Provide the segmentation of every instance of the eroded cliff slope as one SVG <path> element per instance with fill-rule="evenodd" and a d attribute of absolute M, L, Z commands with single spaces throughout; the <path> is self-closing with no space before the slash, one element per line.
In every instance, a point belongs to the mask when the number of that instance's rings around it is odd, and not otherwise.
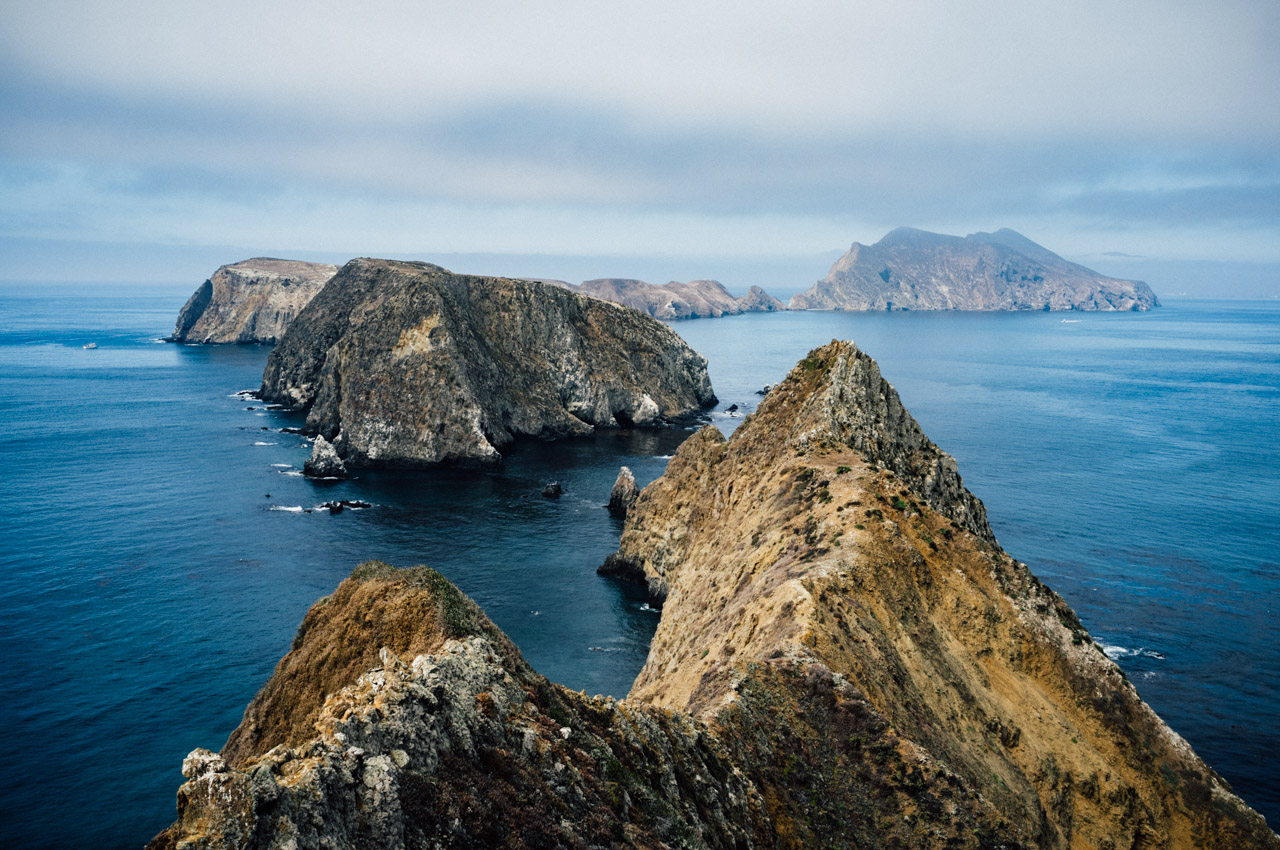
<path fill-rule="evenodd" d="M 735 297 L 717 280 L 697 280 L 686 283 L 673 281 L 663 285 L 650 284 L 639 280 L 610 278 L 585 281 L 573 289 L 584 294 L 626 305 L 662 320 L 678 319 L 713 318 L 750 312 L 773 312 L 787 309 L 783 303 L 757 286 L 752 286 L 746 296 Z"/>
<path fill-rule="evenodd" d="M 307 427 L 329 440 L 349 466 L 494 463 L 500 460 L 500 451 L 519 435 L 549 438 L 589 434 L 597 427 L 650 426 L 694 413 L 715 401 L 703 359 L 666 326 L 635 311 L 538 282 L 457 275 L 431 264 L 359 259 L 349 262 L 299 316 L 267 360 L 262 389 L 263 398 L 307 410 Z"/>
<path fill-rule="evenodd" d="M 790 309 L 849 310 L 1065 310 L 1110 311 L 1148 310 L 1159 303 L 1146 283 L 1110 278 L 1068 261 L 1010 229 L 1002 229 L 994 233 L 975 233 L 962 238 L 899 227 L 870 247 L 856 243 L 836 262 L 827 276 L 805 292 L 791 297 Z"/>
<path fill-rule="evenodd" d="M 283 335 L 288 325 L 338 270 L 335 265 L 265 258 L 255 258 L 221 267 L 193 293 L 180 312 L 170 341 L 185 343 L 274 343 Z"/>

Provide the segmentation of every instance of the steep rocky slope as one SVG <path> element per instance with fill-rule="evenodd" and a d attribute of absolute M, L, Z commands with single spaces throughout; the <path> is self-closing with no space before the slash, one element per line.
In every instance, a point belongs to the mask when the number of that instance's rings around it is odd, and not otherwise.
<path fill-rule="evenodd" d="M 307 428 L 328 439 L 348 466 L 496 463 L 502 449 L 518 436 L 550 438 L 590 434 L 596 427 L 651 426 L 694 413 L 715 401 L 703 359 L 666 326 L 635 311 L 536 282 L 457 275 L 431 264 L 361 259 L 349 262 L 297 317 L 267 360 L 262 397 L 308 411 Z"/>
<path fill-rule="evenodd" d="M 180 312 L 171 341 L 183 343 L 274 343 L 280 338 L 291 321 L 338 271 L 334 265 L 265 258 L 255 258 L 221 267 L 193 293 Z"/>
<path fill-rule="evenodd" d="M 1158 301 L 1146 283 L 1109 278 L 1064 259 L 1010 229 L 972 234 L 962 238 L 899 227 L 870 247 L 854 242 L 851 248 L 814 287 L 791 298 L 790 309 L 851 310 L 1063 310 L 1112 311 L 1146 310 L 1158 306 Z"/>
<path fill-rule="evenodd" d="M 746 296 L 735 297 L 717 280 L 697 280 L 687 283 L 673 281 L 663 285 L 650 284 L 639 280 L 610 278 L 590 280 L 576 286 L 560 281 L 553 281 L 556 285 L 588 295 L 628 306 L 662 320 L 705 318 L 712 318 L 751 312 L 773 312 L 787 309 L 783 302 L 771 296 L 758 286 L 751 286 Z"/>
<path fill-rule="evenodd" d="M 220 755 L 197 749 L 185 762 L 176 823 L 153 841 L 152 848 L 383 847 L 543 847 L 1280 848 L 1280 840 L 1140 700 L 1121 673 L 1095 646 L 1068 607 L 994 543 L 979 501 L 964 489 L 951 458 L 926 439 L 871 360 L 848 343 L 834 343 L 808 356 L 727 442 L 712 428 L 692 436 L 630 511 L 613 569 L 646 581 L 665 606 L 647 664 L 625 702 L 576 694 L 539 677 L 476 607 L 434 571 L 367 564 L 309 612 L 293 645 Z"/>

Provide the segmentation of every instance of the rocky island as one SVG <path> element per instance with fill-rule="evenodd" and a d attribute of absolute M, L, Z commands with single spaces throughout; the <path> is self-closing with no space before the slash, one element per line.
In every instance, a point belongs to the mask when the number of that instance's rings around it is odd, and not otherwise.
<path fill-rule="evenodd" d="M 193 293 L 180 312 L 170 341 L 195 344 L 274 343 L 282 337 L 287 326 L 337 272 L 335 265 L 266 258 L 255 258 L 221 267 Z"/>
<path fill-rule="evenodd" d="M 434 570 L 367 563 L 308 613 L 291 648 L 220 754 L 197 749 L 184 761 L 177 822 L 153 841 L 151 848 L 545 847 L 1280 848 L 1280 839 L 1148 708 L 1063 601 L 996 544 L 980 501 L 964 488 L 953 459 L 926 438 L 871 359 L 848 343 L 831 343 L 804 359 L 727 441 L 712 427 L 693 435 L 629 510 L 620 546 L 606 570 L 646 583 L 664 610 L 647 662 L 626 701 L 576 694 L 539 676 L 480 610 Z"/>
<path fill-rule="evenodd" d="M 306 429 L 327 439 L 347 467 L 373 466 L 480 465 L 500 462 L 502 450 L 518 437 L 556 438 L 591 434 L 597 427 L 654 427 L 694 414 L 715 402 L 704 360 L 664 324 L 636 311 L 539 282 L 458 275 L 432 264 L 358 258 L 346 264 L 296 318 L 267 360 L 261 397 L 307 412 Z"/>
<path fill-rule="evenodd" d="M 735 297 L 717 280 L 697 280 L 686 283 L 673 281 L 663 285 L 656 285 L 633 279 L 607 278 L 586 281 L 576 286 L 563 281 L 545 281 L 583 294 L 625 305 L 662 320 L 705 318 L 714 318 L 751 312 L 773 312 L 787 310 L 787 306 L 754 284 L 745 296 Z"/>
<path fill-rule="evenodd" d="M 971 234 L 962 238 L 903 227 L 893 231 L 871 247 L 857 243 L 833 265 L 827 277 L 790 299 L 790 309 L 880 311 L 909 310 L 1033 310 L 1140 311 L 1159 306 L 1156 296 L 1144 282 L 1110 278 L 1066 260 L 1010 229 Z"/>

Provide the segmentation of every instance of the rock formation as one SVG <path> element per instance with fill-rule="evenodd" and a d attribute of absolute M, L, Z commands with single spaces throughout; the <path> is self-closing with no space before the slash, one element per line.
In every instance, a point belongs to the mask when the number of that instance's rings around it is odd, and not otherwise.
<path fill-rule="evenodd" d="M 221 267 L 197 289 L 181 310 L 170 341 L 182 343 L 274 343 L 283 335 L 288 325 L 338 270 L 334 265 L 264 258 L 256 258 Z"/>
<path fill-rule="evenodd" d="M 923 437 L 871 360 L 849 343 L 834 343 L 806 357 L 727 441 L 711 427 L 686 440 L 661 478 L 641 492 L 612 564 L 647 582 L 665 607 L 647 664 L 625 701 L 576 694 L 539 677 L 483 614 L 436 572 L 366 564 L 307 614 L 294 643 L 219 755 L 198 749 L 184 761 L 177 822 L 153 841 L 151 848 L 544 847 L 1280 848 L 1280 839 L 1144 704 L 1061 599 L 1000 550 L 949 457 Z"/>
<path fill-rule="evenodd" d="M 536 282 L 457 275 L 431 264 L 362 259 L 350 261 L 296 319 L 268 359 L 262 386 L 263 398 L 308 411 L 306 428 L 330 440 L 349 467 L 379 465 L 488 464 L 500 461 L 500 451 L 518 436 L 553 438 L 591 434 L 596 427 L 652 426 L 690 415 L 715 402 L 704 360 L 664 324 L 629 309 Z"/>
<path fill-rule="evenodd" d="M 322 436 L 317 436 L 314 441 L 312 454 L 304 464 L 304 474 L 309 477 L 341 477 L 346 476 L 348 472 L 345 465 L 332 445 Z"/>
<path fill-rule="evenodd" d="M 773 312 L 787 309 L 783 302 L 769 295 L 758 286 L 751 286 L 746 296 L 734 298 L 720 282 L 712 280 L 696 280 L 688 283 L 672 282 L 662 285 L 656 285 L 633 279 L 610 279 L 587 280 L 578 286 L 561 281 L 545 281 L 560 287 L 634 308 L 662 320 L 720 317 L 748 312 Z"/>
<path fill-rule="evenodd" d="M 827 277 L 805 292 L 792 296 L 789 309 L 850 310 L 1037 310 L 1140 311 L 1159 306 L 1157 298 L 1145 283 L 1110 278 L 1064 259 L 1010 229 L 1002 229 L 994 233 L 975 233 L 962 238 L 899 227 L 871 247 L 856 243 L 832 267 Z"/>
<path fill-rule="evenodd" d="M 624 519 L 640 494 L 633 472 L 626 466 L 622 466 L 611 491 L 607 509 L 614 515 Z"/>

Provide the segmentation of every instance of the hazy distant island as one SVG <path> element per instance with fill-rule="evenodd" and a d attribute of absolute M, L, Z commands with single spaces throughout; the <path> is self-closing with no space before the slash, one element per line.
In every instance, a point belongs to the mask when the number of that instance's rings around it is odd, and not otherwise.
<path fill-rule="evenodd" d="M 662 615 L 645 665 L 626 700 L 586 696 L 546 680 L 479 608 L 438 572 L 367 562 L 308 612 L 291 647 L 220 753 L 197 748 L 183 761 L 176 822 L 150 843 L 151 850 L 281 848 L 808 848 L 1134 848 L 1280 848 L 1280 838 L 1145 703 L 1064 601 L 998 545 L 979 500 L 965 488 L 953 458 L 928 440 L 872 360 L 851 343 L 836 341 L 807 355 L 727 441 L 714 426 L 692 435 L 628 510 L 619 547 L 602 570 L 643 582 Z M 500 288 L 492 306 L 530 311 L 500 330 L 540 346 L 550 303 L 558 310 L 603 311 L 670 330 L 646 316 L 539 284 L 456 277 L 435 267 L 353 260 L 324 292 L 393 274 L 483 301 Z M 455 351 L 428 312 L 401 318 L 399 344 L 414 356 Z M 415 389 L 408 372 L 374 371 L 362 386 L 401 396 Z M 355 344 L 338 342 L 326 359 L 358 363 Z M 401 289 L 387 298 L 407 305 L 415 294 Z M 354 335 L 380 330 L 367 319 Z M 302 315 L 282 347 L 310 317 Z"/>
<path fill-rule="evenodd" d="M 605 278 L 586 281 L 576 286 L 560 280 L 543 280 L 548 283 L 573 290 L 582 294 L 622 304 L 663 320 L 681 319 L 714 318 L 751 312 L 771 312 L 787 310 L 787 306 L 754 284 L 745 296 L 735 297 L 717 280 L 697 280 L 686 283 L 673 281 L 663 285 L 652 284 L 633 279 Z"/>
<path fill-rule="evenodd" d="M 808 290 L 792 297 L 788 306 L 793 310 L 898 311 L 906 310 L 1037 311 L 1143 311 L 1159 306 L 1158 298 L 1144 282 L 1111 278 L 1068 261 L 1009 228 L 957 237 L 903 227 L 894 230 L 872 246 L 856 243 L 832 267 L 828 275 Z"/>
<path fill-rule="evenodd" d="M 274 343 L 280 338 L 291 321 L 338 271 L 335 265 L 269 258 L 253 258 L 221 267 L 195 291 L 180 312 L 170 341 L 182 343 L 214 344 Z"/>
<path fill-rule="evenodd" d="M 359 466 L 481 465 L 501 462 L 501 451 L 518 436 L 549 438 L 586 435 L 601 427 L 652 427 L 693 414 L 715 403 L 705 360 L 664 323 L 634 310 L 535 281 L 461 275 L 427 263 L 357 258 L 346 264 L 294 320 L 269 357 L 263 376 L 262 397 L 307 412 L 306 428 L 329 442 L 345 464 Z"/>

